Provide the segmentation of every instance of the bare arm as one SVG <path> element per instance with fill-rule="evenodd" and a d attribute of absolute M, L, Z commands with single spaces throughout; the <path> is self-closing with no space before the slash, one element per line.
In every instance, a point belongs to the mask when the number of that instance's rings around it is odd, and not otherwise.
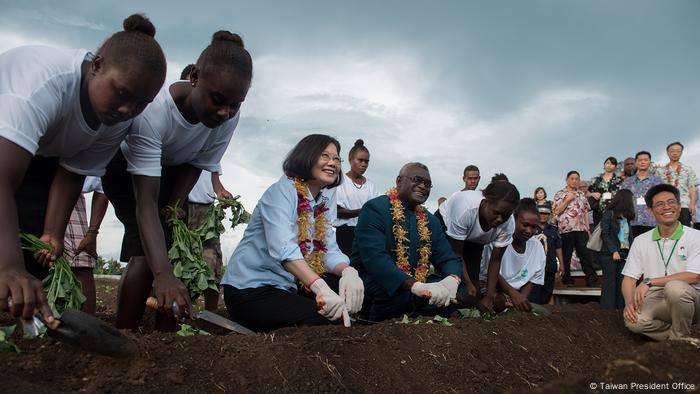
<path fill-rule="evenodd" d="M 470 285 L 475 286 L 475 285 L 470 278 L 466 267 L 466 263 L 463 258 L 463 253 L 464 241 L 455 239 L 449 236 L 446 236 L 453 251 L 459 257 L 462 264 L 462 280 L 466 286 Z M 476 281 L 479 278 L 475 278 Z"/>
<path fill-rule="evenodd" d="M 76 255 L 82 252 L 84 252 L 96 258 L 98 257 L 97 248 L 97 236 L 108 206 L 109 202 L 105 194 L 98 192 L 94 192 L 92 202 L 90 219 L 90 223 L 87 232 L 75 251 Z"/>
<path fill-rule="evenodd" d="M 343 219 L 351 219 L 359 216 L 361 211 L 361 209 L 347 209 L 342 207 L 338 205 L 337 208 L 337 214 L 338 218 Z"/>
<path fill-rule="evenodd" d="M 168 201 L 169 205 L 181 208 L 187 200 L 189 194 L 193 187 L 196 183 L 200 175 L 202 170 L 188 164 L 178 165 L 176 169 L 178 175 L 173 185 L 172 191 Z M 157 203 L 157 194 L 156 196 L 156 205 Z"/>
<path fill-rule="evenodd" d="M 700 274 L 689 272 L 681 272 L 662 277 L 656 278 L 651 278 L 651 285 L 655 287 L 663 287 L 669 282 L 674 280 L 678 280 L 692 285 L 700 281 Z"/>
<path fill-rule="evenodd" d="M 634 297 L 636 286 L 637 280 L 631 277 L 624 276 L 621 287 L 623 295 L 625 302 L 625 307 L 623 312 L 623 316 L 626 321 L 633 323 L 637 321 L 638 311 L 635 305 L 634 301 Z"/>
<path fill-rule="evenodd" d="M 15 192 L 19 187 L 26 172 L 31 158 L 30 153 L 5 138 L 0 137 L 0 218 L 0 248 L 3 252 L 0 256 L 0 310 L 4 311 L 9 310 L 13 316 L 31 319 L 35 309 L 39 309 L 47 321 L 54 321 L 44 295 L 41 281 L 35 278 L 26 271 L 20 245 L 18 230 L 18 214 L 16 209 Z M 12 299 L 12 308 L 9 307 L 9 299 Z"/>
<path fill-rule="evenodd" d="M 299 260 L 290 260 L 282 263 L 284 269 L 291 273 L 303 284 L 308 287 L 315 281 L 321 278 L 308 266 L 305 260 L 301 259 Z"/>
<path fill-rule="evenodd" d="M 218 198 L 223 199 L 233 198 L 233 195 L 225 188 L 220 179 L 220 174 L 216 172 L 211 172 L 211 178 L 214 192 Z"/>

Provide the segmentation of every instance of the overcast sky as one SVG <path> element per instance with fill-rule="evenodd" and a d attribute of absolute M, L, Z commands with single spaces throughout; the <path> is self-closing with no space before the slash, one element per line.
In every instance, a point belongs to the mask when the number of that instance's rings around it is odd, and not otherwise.
<path fill-rule="evenodd" d="M 175 79 L 184 65 L 195 61 L 215 30 L 225 29 L 242 35 L 254 60 L 254 82 L 242 110 L 241 120 L 223 162 L 225 185 L 235 194 L 240 194 L 251 212 L 262 192 L 281 175 L 281 163 L 286 153 L 306 134 L 319 132 L 334 135 L 341 141 L 343 157 L 356 139 L 363 138 L 372 155 L 367 175 L 382 191 L 390 187 L 402 163 L 419 160 L 429 166 L 435 186 L 427 204 L 434 209 L 438 196 L 447 196 L 462 187 L 461 172 L 467 164 L 477 164 L 482 170 L 482 186 L 494 172 L 505 172 L 525 197 L 541 184 L 551 196 L 563 186 L 566 171 L 577 168 L 586 179 L 600 173 L 604 159 L 611 154 L 621 160 L 642 149 L 651 151 L 656 161 L 666 162 L 664 147 L 676 139 L 687 144 L 682 161 L 697 168 L 700 164 L 700 22 L 700 1 L 412 1 L 256 1 L 252 2 L 166 1 L 23 1 L 0 1 L 0 51 L 28 43 L 95 49 L 130 13 L 143 12 L 153 21 L 169 62 L 168 76 Z M 106 257 L 118 256 L 122 227 L 110 212 L 101 231 L 99 250 Z M 241 229 L 224 235 L 224 254 L 227 258 L 242 233 Z"/>

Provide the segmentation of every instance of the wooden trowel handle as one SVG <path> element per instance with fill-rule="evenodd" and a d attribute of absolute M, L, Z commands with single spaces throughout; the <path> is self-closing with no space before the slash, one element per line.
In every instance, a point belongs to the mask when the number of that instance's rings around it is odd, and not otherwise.
<path fill-rule="evenodd" d="M 146 304 L 146 306 L 152 309 L 158 309 L 158 300 L 154 297 L 148 297 L 145 304 Z"/>

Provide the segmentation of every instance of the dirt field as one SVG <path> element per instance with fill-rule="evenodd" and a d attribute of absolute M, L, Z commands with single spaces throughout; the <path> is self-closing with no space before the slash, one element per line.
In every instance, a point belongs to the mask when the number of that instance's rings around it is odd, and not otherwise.
<path fill-rule="evenodd" d="M 700 384 L 700 341 L 650 342 L 626 332 L 619 313 L 599 310 L 597 304 L 551 306 L 553 314 L 547 317 L 519 314 L 488 321 L 473 318 L 453 321 L 454 326 L 430 325 L 408 325 L 388 322 L 373 326 L 291 328 L 252 337 L 221 335 L 188 337 L 152 332 L 152 319 L 147 318 L 140 333 L 127 335 L 137 344 L 139 351 L 132 359 L 122 360 L 87 354 L 47 338 L 31 340 L 20 339 L 18 333 L 12 338 L 22 350 L 21 354 L 0 353 L 0 368 L 3 372 L 0 391 L 16 393 L 63 392 L 264 392 L 475 392 L 479 393 L 506 392 L 518 393 L 533 389 L 549 393 L 576 392 L 621 392 L 601 390 L 601 384 L 626 384 L 629 390 L 633 384 L 669 384 L 669 391 L 696 391 Z M 113 319 L 116 282 L 99 281 L 98 316 L 108 321 Z M 13 324 L 12 320 L 3 315 L 1 325 Z M 700 338 L 697 326 L 693 337 Z"/>

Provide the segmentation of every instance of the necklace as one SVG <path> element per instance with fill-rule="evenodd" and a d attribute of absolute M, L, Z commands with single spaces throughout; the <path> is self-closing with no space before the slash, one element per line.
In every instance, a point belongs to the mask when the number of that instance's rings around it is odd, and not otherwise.
<path fill-rule="evenodd" d="M 406 228 L 405 212 L 396 188 L 392 188 L 386 193 L 389 198 L 391 206 L 390 210 L 393 222 L 392 233 L 393 231 L 395 242 L 396 264 L 399 269 L 406 274 L 411 275 L 411 266 L 408 260 L 408 249 L 410 245 L 410 241 L 407 236 L 408 232 Z M 431 245 L 430 232 L 428 228 L 428 217 L 425 209 L 421 204 L 415 208 L 417 223 L 417 229 L 419 237 L 419 241 L 418 250 L 419 260 L 412 276 L 420 282 L 425 282 L 429 273 L 430 267 L 430 256 L 432 252 Z"/>
<path fill-rule="evenodd" d="M 355 188 L 360 189 L 364 188 L 362 187 L 366 184 L 366 180 L 364 183 L 357 184 L 353 178 L 348 176 L 349 179 L 350 177 L 351 182 Z M 361 180 L 364 178 L 358 178 Z"/>
<path fill-rule="evenodd" d="M 327 271 L 323 263 L 323 257 L 327 251 L 325 240 L 327 221 L 324 212 L 328 211 L 325 197 L 322 198 L 322 202 L 314 208 L 312 212 L 309 201 L 306 197 L 308 194 L 308 188 L 305 182 L 298 178 L 290 178 L 293 182 L 298 195 L 297 210 L 298 244 L 301 252 L 306 262 L 309 266 L 316 274 L 321 275 Z M 312 241 L 308 239 L 309 233 L 309 222 L 312 214 L 314 218 L 314 233 Z"/>

